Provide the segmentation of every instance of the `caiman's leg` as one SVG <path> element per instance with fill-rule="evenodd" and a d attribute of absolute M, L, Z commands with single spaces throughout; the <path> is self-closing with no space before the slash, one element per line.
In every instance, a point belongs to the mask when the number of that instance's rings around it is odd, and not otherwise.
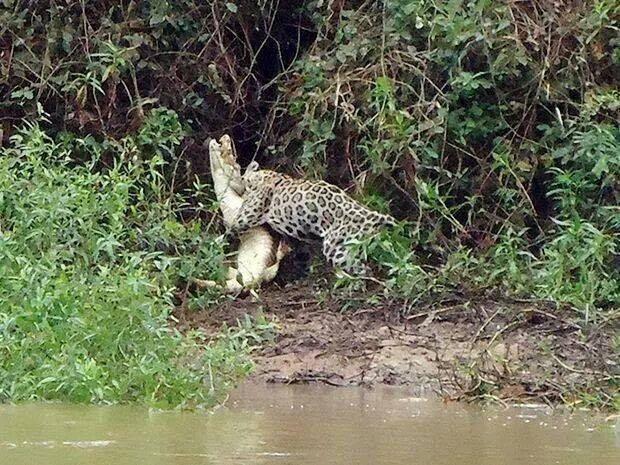
<path fill-rule="evenodd" d="M 282 259 L 292 251 L 291 247 L 284 239 L 280 239 L 276 253 L 276 259 L 274 264 L 266 268 L 263 274 L 263 281 L 268 282 L 274 280 L 279 270 L 280 263 Z"/>
<path fill-rule="evenodd" d="M 209 288 L 219 288 L 223 289 L 226 293 L 233 294 L 240 293 L 245 287 L 240 283 L 239 279 L 240 275 L 236 269 L 232 267 L 230 267 L 227 272 L 227 277 L 225 282 L 223 285 L 213 280 L 208 280 L 194 279 L 194 282 L 198 288 L 202 289 Z"/>

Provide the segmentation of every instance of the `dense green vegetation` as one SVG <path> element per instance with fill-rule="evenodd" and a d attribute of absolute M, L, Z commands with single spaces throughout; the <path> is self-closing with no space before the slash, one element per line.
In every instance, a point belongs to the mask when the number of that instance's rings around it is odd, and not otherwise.
<path fill-rule="evenodd" d="M 322 23 L 321 38 L 305 58 L 296 64 L 297 80 L 291 85 L 287 111 L 300 119 L 282 140 L 304 143 L 294 154 L 305 170 L 321 176 L 340 167 L 350 177 L 379 208 L 390 202 L 393 213 L 414 221 L 405 241 L 387 240 L 375 245 L 371 253 L 391 269 L 388 287 L 416 299 L 430 289 L 440 291 L 464 283 L 471 288 L 501 286 L 517 292 L 571 304 L 588 321 L 599 316 L 595 309 L 618 307 L 620 300 L 620 276 L 617 264 L 620 218 L 620 131 L 618 125 L 620 95 L 617 83 L 620 55 L 616 21 L 620 8 L 616 2 L 597 1 L 592 9 L 577 2 L 560 6 L 550 2 L 444 2 L 402 1 L 368 3 L 356 10 L 341 11 L 337 28 L 328 21 Z M 426 267 L 411 253 L 413 244 L 433 246 L 441 264 Z"/>
<path fill-rule="evenodd" d="M 170 111 L 155 111 L 136 135 L 119 141 L 78 139 L 65 133 L 52 140 L 36 125 L 28 125 L 12 136 L 12 147 L 1 152 L 0 168 L 0 400 L 61 399 L 83 402 L 117 402 L 138 401 L 160 407 L 205 405 L 218 400 L 251 366 L 248 355 L 261 329 L 269 329 L 268 325 L 229 330 L 208 344 L 199 333 L 182 336 L 168 327 L 175 285 L 189 280 L 189 276 L 218 273 L 223 244 L 206 236 L 199 221 L 178 221 L 178 197 L 168 191 L 162 177 L 163 153 L 173 151 L 181 135 L 179 122 Z M 105 149 L 111 158 L 109 166 L 98 166 L 102 159 L 96 157 Z M 77 165 L 72 157 L 79 152 L 84 158 Z"/>
<path fill-rule="evenodd" d="M 450 292 L 477 292 L 494 287 L 511 294 L 549 300 L 584 326 L 615 324 L 620 302 L 620 128 L 620 43 L 618 36 L 619 3 L 613 0 L 551 2 L 390 0 L 372 1 L 106 1 L 75 2 L 2 0 L 0 10 L 0 183 L 0 399 L 53 398 L 104 401 L 139 399 L 155 403 L 200 402 L 211 394 L 202 382 L 206 375 L 216 386 L 247 368 L 234 336 L 221 339 L 196 358 L 197 342 L 166 329 L 174 286 L 184 286 L 191 276 L 218 277 L 225 246 L 212 220 L 203 140 L 227 132 L 235 139 L 243 163 L 255 157 L 264 165 L 337 183 L 367 203 L 403 219 L 403 227 L 359 246 L 385 268 L 384 293 L 405 299 L 410 305 Z"/>

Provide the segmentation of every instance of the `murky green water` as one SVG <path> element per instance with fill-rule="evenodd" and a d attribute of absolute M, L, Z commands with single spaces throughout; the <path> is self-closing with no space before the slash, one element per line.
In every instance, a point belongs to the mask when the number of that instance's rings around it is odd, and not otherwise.
<path fill-rule="evenodd" d="M 508 409 L 482 409 L 461 405 L 450 405 L 409 397 L 406 391 L 394 389 L 367 390 L 326 388 L 314 386 L 257 386 L 247 385 L 235 392 L 226 406 L 211 413 L 150 412 L 137 407 L 93 407 L 62 405 L 44 405 L 0 406 L 0 465 L 139 464 L 351 464 L 441 465 L 575 464 L 604 465 L 620 463 L 620 426 L 587 414 L 561 415 L 534 408 Z"/>

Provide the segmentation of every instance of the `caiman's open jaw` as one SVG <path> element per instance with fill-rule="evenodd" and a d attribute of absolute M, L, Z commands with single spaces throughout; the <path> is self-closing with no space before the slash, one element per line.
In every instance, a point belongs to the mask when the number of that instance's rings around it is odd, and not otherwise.
<path fill-rule="evenodd" d="M 218 170 L 223 170 L 223 164 L 224 166 L 222 155 L 222 148 L 216 139 L 211 139 L 209 142 L 209 155 L 211 171 Z"/>
<path fill-rule="evenodd" d="M 245 190 L 241 175 L 241 169 L 234 154 L 234 148 L 231 140 L 229 136 L 225 135 L 220 138 L 219 144 L 216 139 L 209 140 L 209 152 L 211 172 L 213 177 L 217 177 L 220 183 L 225 182 L 226 189 L 232 189 L 237 195 L 242 195 Z"/>
<path fill-rule="evenodd" d="M 219 142 L 221 146 L 222 159 L 230 166 L 236 166 L 240 172 L 240 167 L 237 162 L 235 149 L 231 139 L 226 133 L 220 138 Z"/>

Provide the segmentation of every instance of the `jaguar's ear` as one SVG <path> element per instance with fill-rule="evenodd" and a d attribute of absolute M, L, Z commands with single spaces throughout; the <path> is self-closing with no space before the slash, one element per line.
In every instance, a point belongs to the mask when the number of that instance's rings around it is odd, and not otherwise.
<path fill-rule="evenodd" d="M 245 174 L 246 174 L 257 171 L 259 170 L 259 166 L 258 162 L 254 161 L 252 161 L 246 168 Z"/>

